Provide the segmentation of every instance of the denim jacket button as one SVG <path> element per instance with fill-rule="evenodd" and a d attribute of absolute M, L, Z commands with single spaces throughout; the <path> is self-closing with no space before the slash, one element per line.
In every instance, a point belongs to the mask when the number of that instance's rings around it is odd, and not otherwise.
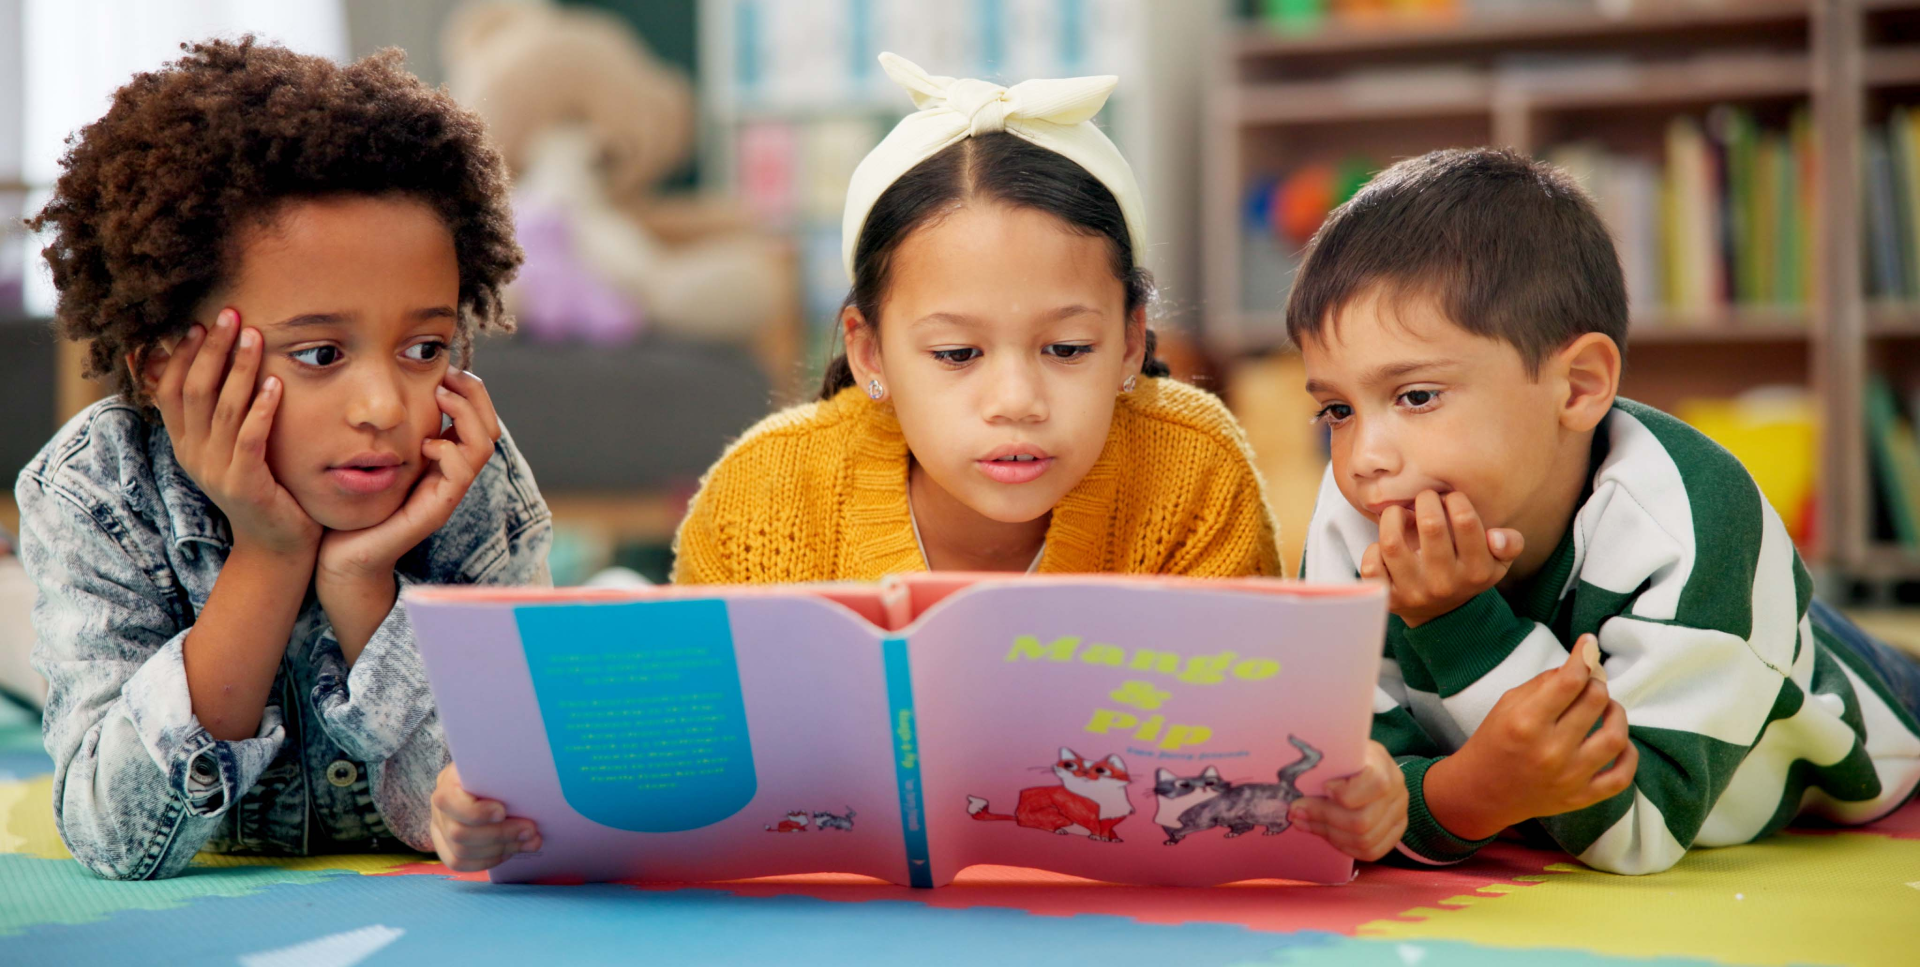
<path fill-rule="evenodd" d="M 345 788 L 352 786 L 359 777 L 359 769 L 353 762 L 343 759 L 332 762 L 327 769 L 326 775 L 329 782 L 336 787 Z"/>

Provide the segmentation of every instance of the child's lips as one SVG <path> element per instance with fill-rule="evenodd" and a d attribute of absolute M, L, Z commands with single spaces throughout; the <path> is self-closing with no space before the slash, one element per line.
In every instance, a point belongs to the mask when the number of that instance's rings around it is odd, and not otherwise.
<path fill-rule="evenodd" d="M 339 462 L 327 469 L 326 476 L 345 493 L 364 496 L 384 492 L 398 483 L 407 461 L 395 453 L 382 450 L 367 450 Z"/>
<path fill-rule="evenodd" d="M 995 482 L 1005 484 L 1023 484 L 1036 480 L 1049 470 L 1055 458 L 1049 457 L 1034 457 L 1030 459 L 987 459 L 976 461 L 976 465 L 983 474 Z"/>
<path fill-rule="evenodd" d="M 328 470 L 327 475 L 340 489 L 350 494 L 365 496 L 383 492 L 393 487 L 399 480 L 402 468 L 399 464 L 379 467 L 336 467 Z"/>

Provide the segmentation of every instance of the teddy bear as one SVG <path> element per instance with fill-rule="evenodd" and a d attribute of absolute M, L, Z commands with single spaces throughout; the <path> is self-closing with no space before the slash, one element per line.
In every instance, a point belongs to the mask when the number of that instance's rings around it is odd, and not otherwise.
<path fill-rule="evenodd" d="M 454 12 L 442 36 L 449 93 L 484 119 L 515 178 L 515 209 L 528 259 L 509 305 L 531 334 L 614 342 L 632 338 L 643 325 L 671 335 L 764 348 L 767 327 L 792 311 L 781 303 L 790 293 L 792 268 L 783 243 L 757 231 L 743 211 L 726 203 L 667 201 L 652 194 L 659 181 L 685 162 L 693 147 L 694 105 L 691 83 L 681 72 L 659 61 L 626 23 L 603 11 L 524 2 L 474 2 Z"/>

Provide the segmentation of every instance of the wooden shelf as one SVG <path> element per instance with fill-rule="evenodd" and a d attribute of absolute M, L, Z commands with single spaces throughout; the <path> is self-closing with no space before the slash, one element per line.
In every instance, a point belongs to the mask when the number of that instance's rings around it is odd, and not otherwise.
<path fill-rule="evenodd" d="M 557 525 L 582 527 L 604 536 L 616 543 L 627 541 L 670 542 L 685 512 L 686 496 L 639 492 L 557 492 L 543 495 Z"/>
<path fill-rule="evenodd" d="M 1920 84 L 1920 46 L 1903 46 L 1870 50 L 1865 56 L 1862 67 L 1862 81 L 1869 87 L 1889 87 L 1915 85 Z"/>
<path fill-rule="evenodd" d="M 1879 304 L 1868 306 L 1866 318 L 1866 331 L 1869 336 L 1920 337 L 1920 306 Z"/>
<path fill-rule="evenodd" d="M 1637 8 L 1624 17 L 1607 16 L 1596 9 L 1539 11 L 1476 19 L 1440 17 L 1384 19 L 1376 23 L 1337 23 L 1309 34 L 1291 35 L 1260 27 L 1248 28 L 1236 39 L 1235 47 L 1240 55 L 1291 57 L 1314 55 L 1533 43 L 1600 37 L 1627 37 L 1642 34 L 1806 21 L 1809 0 L 1729 0 L 1722 6 L 1699 6 L 1677 3 Z"/>
<path fill-rule="evenodd" d="M 1727 322 L 1724 317 L 1705 323 L 1660 324 L 1636 321 L 1629 329 L 1629 345 L 1633 347 L 1648 345 L 1787 343 L 1805 343 L 1811 340 L 1811 330 L 1805 323 L 1797 324 L 1780 322 L 1744 321 Z"/>
<path fill-rule="evenodd" d="M 1243 85 L 1234 100 L 1236 121 L 1247 126 L 1370 122 L 1379 120 L 1488 115 L 1504 105 L 1530 112 L 1804 97 L 1811 91 L 1812 69 L 1809 58 L 1798 53 L 1714 58 L 1637 65 L 1625 64 L 1506 76 L 1473 71 L 1360 73 L 1343 78 Z M 1904 54 L 1886 68 L 1887 75 L 1910 69 L 1920 72 L 1920 53 L 1907 65 Z"/>
<path fill-rule="evenodd" d="M 1280 83 L 1245 86 L 1236 99 L 1238 122 L 1255 126 L 1441 117 L 1465 117 L 1488 114 L 1493 108 L 1494 86 L 1483 76 L 1448 78 L 1410 96 L 1398 76 Z"/>
<path fill-rule="evenodd" d="M 1900 581 L 1920 581 L 1920 553 L 1899 545 L 1875 544 L 1867 547 L 1859 561 L 1850 570 L 1853 576 L 1863 580 Z"/>
<path fill-rule="evenodd" d="M 1807 96 L 1812 87 L 1812 66 L 1808 56 L 1783 54 L 1715 58 L 1641 65 L 1631 69 L 1590 72 L 1596 83 L 1581 86 L 1554 84 L 1549 89 L 1519 92 L 1518 96 L 1534 109 L 1551 110 L 1638 106 Z M 1567 80 L 1577 80 L 1581 74 L 1575 72 Z"/>
<path fill-rule="evenodd" d="M 1702 314 L 1662 310 L 1634 316 L 1629 323 L 1629 347 L 1669 345 L 1792 343 L 1807 343 L 1812 339 L 1811 318 L 1805 310 L 1746 308 Z M 1284 314 L 1277 311 L 1239 314 L 1237 331 L 1245 334 L 1245 351 L 1257 355 L 1294 349 L 1285 336 Z M 1916 308 L 1898 324 L 1905 327 L 1896 331 L 1920 334 L 1920 308 Z"/>

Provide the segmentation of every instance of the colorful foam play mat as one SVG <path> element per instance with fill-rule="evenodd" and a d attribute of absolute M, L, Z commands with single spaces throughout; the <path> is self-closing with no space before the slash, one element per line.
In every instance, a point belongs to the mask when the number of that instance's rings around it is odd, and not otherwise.
<path fill-rule="evenodd" d="M 7 707 L 0 713 L 0 964 L 238 964 L 249 967 L 405 964 L 826 964 L 999 965 L 1361 965 L 1920 965 L 1920 802 L 1862 830 L 1794 830 L 1754 845 L 1694 853 L 1668 873 L 1635 879 L 1594 872 L 1553 853 L 1500 842 L 1466 865 L 1439 869 L 1364 868 L 1355 882 L 1337 888 L 1260 881 L 1206 890 L 1108 885 L 1014 868 L 974 867 L 949 888 L 913 891 L 854 876 L 803 876 L 690 886 L 495 886 L 480 875 L 455 875 L 425 856 L 399 855 L 261 859 L 203 855 L 186 875 L 159 882 L 105 882 L 71 860 L 56 834 L 50 808 L 51 770 L 32 720 Z"/>

